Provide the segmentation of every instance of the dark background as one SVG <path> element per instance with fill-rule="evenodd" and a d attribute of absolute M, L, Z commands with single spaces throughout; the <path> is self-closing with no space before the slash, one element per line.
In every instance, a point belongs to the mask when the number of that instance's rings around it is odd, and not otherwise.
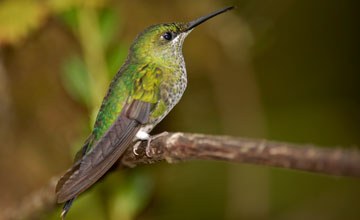
<path fill-rule="evenodd" d="M 188 87 L 181 101 L 153 133 L 164 131 L 178 131 L 239 136 L 299 143 L 308 143 L 331 147 L 358 148 L 360 141 L 360 128 L 359 17 L 357 1 L 244 0 L 234 1 L 204 0 L 150 1 L 60 0 L 38 1 L 5 0 L 0 3 L 0 210 L 15 206 L 24 196 L 46 184 L 51 177 L 62 174 L 71 165 L 73 156 L 89 133 L 96 113 L 109 81 L 125 59 L 129 47 L 136 35 L 149 25 L 166 22 L 187 21 L 229 5 L 236 5 L 237 9 L 218 17 L 196 28 L 185 41 L 183 50 L 188 72 Z M 356 179 L 330 176 L 251 165 L 199 161 L 174 164 L 160 163 L 111 174 L 76 201 L 67 219 L 280 219 L 360 219 L 360 181 Z M 60 207 L 52 213 L 44 213 L 43 219 L 58 219 Z"/>

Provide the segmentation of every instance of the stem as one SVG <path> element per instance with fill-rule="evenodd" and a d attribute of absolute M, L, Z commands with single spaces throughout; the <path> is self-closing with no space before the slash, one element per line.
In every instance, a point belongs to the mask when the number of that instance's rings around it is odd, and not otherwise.
<path fill-rule="evenodd" d="M 91 120 L 90 124 L 92 125 L 99 107 L 104 96 L 109 83 L 107 67 L 105 57 L 105 52 L 100 33 L 96 10 L 92 8 L 85 7 L 85 8 L 79 10 L 79 35 L 80 41 L 83 51 L 84 58 L 89 76 L 90 87 L 91 103 Z"/>
<path fill-rule="evenodd" d="M 244 163 L 261 165 L 269 167 L 276 167 L 340 176 L 346 176 L 360 178 L 360 153 L 358 149 L 347 150 L 339 148 L 333 149 L 307 145 L 297 145 L 289 143 L 224 136 L 218 136 L 199 134 L 182 133 L 178 132 L 162 136 L 156 139 L 151 142 L 151 158 L 146 157 L 145 153 L 146 143 L 142 143 L 137 150 L 138 155 L 134 155 L 132 147 L 130 147 L 120 161 L 123 167 L 133 167 L 139 164 L 149 164 L 164 160 L 170 163 L 181 161 L 196 160 L 201 160 L 224 161 L 236 163 Z M 45 187 L 25 198 L 21 204 L 14 208 L 0 213 L 0 219 L 7 219 L 11 220 L 24 219 L 37 219 L 46 212 L 53 210 L 56 206 L 55 186 L 58 178 L 54 177 Z"/>
<path fill-rule="evenodd" d="M 164 160 L 170 163 L 179 161 L 196 160 L 212 160 L 262 165 L 264 166 L 285 168 L 325 174 L 331 175 L 355 177 L 360 177 L 360 153 L 357 149 L 347 150 L 338 148 L 334 149 L 324 148 L 307 145 L 298 145 L 280 142 L 223 136 L 217 136 L 198 134 L 176 133 L 169 133 L 169 135 L 156 139 L 151 143 L 152 157 L 148 159 L 141 150 L 144 145 L 140 146 L 139 155 L 135 157 L 130 148 L 121 161 L 128 165 L 146 164 Z"/>

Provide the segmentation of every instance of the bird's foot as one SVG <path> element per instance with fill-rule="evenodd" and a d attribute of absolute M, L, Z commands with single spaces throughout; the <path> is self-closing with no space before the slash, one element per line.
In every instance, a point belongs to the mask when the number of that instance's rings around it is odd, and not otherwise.
<path fill-rule="evenodd" d="M 141 141 L 137 141 L 133 147 L 133 152 L 135 156 L 138 156 L 139 154 L 138 155 L 137 151 L 141 143 Z"/>
<path fill-rule="evenodd" d="M 147 145 L 145 151 L 147 157 L 151 158 L 151 145 L 150 147 L 151 141 L 152 141 L 160 137 L 162 137 L 168 135 L 168 132 L 166 131 L 163 132 L 156 135 L 150 136 L 149 137 L 147 141 Z"/>
<path fill-rule="evenodd" d="M 133 152 L 137 157 L 139 154 L 138 155 L 137 151 L 141 143 L 141 141 L 145 141 L 146 139 L 146 141 L 150 139 L 150 135 L 146 132 L 141 130 L 139 130 L 136 135 L 136 138 L 140 140 L 138 141 L 137 141 L 133 147 Z"/>
<path fill-rule="evenodd" d="M 151 141 L 152 141 L 160 137 L 168 135 L 168 132 L 166 131 L 156 135 L 151 136 L 147 133 L 143 131 L 140 130 L 136 135 L 136 136 L 140 141 L 136 142 L 133 148 L 133 152 L 136 156 L 140 154 L 137 153 L 137 151 L 142 141 L 147 141 L 147 145 L 145 149 L 145 152 L 146 156 L 150 158 L 151 156 L 151 145 L 150 147 Z"/>

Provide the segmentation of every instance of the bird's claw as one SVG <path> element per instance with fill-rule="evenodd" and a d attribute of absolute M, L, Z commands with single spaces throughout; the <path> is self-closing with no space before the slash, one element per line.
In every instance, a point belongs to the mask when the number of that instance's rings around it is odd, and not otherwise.
<path fill-rule="evenodd" d="M 149 155 L 151 154 L 151 145 L 150 147 L 151 141 L 152 141 L 160 137 L 168 135 L 168 133 L 169 132 L 165 131 L 161 133 L 156 135 L 150 136 L 148 140 L 147 141 L 147 145 L 145 151 L 147 157 L 151 158 L 153 156 Z"/>
<path fill-rule="evenodd" d="M 139 154 L 138 155 L 137 151 L 141 143 L 141 141 L 137 141 L 133 147 L 133 152 L 135 156 L 138 156 Z"/>
<path fill-rule="evenodd" d="M 151 138 L 147 141 L 147 145 L 145 151 L 147 157 L 151 158 L 150 152 L 151 154 L 150 144 L 152 139 Z"/>

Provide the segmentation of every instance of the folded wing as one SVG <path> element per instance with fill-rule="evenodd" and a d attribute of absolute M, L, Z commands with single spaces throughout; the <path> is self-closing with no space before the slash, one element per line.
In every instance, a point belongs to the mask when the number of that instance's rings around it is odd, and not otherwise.
<path fill-rule="evenodd" d="M 109 168 L 117 161 L 131 143 L 142 125 L 146 124 L 149 120 L 151 103 L 134 99 L 134 100 L 124 106 L 124 107 L 117 118 L 101 138 L 90 151 L 85 154 L 86 150 L 83 151 L 83 157 L 75 163 L 73 167 L 67 171 L 65 175 L 60 179 L 56 188 L 57 200 L 60 204 L 75 197 L 95 183 L 100 177 L 104 175 Z M 85 145 L 83 149 L 86 149 L 86 142 Z"/>

